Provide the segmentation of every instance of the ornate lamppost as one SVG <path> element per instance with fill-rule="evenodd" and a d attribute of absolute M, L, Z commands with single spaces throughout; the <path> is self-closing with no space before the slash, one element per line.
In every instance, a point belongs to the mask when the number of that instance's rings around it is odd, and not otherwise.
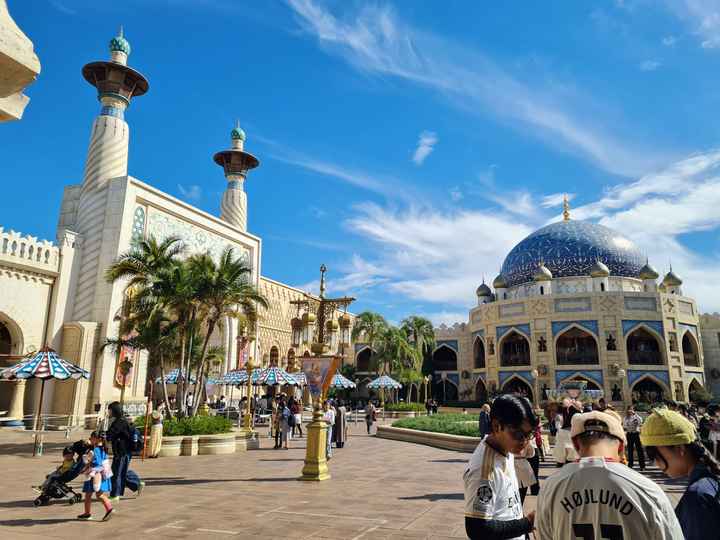
<path fill-rule="evenodd" d="M 319 297 L 314 297 L 306 294 L 304 298 L 289 302 L 297 306 L 299 312 L 301 308 L 305 310 L 302 320 L 304 324 L 303 341 L 310 342 L 310 349 L 315 359 L 337 357 L 333 354 L 329 355 L 333 334 L 337 334 L 338 326 L 345 331 L 341 331 L 342 349 L 349 344 L 349 324 L 343 329 L 343 318 L 340 324 L 333 322 L 335 312 L 339 309 L 344 309 L 348 320 L 347 308 L 356 298 L 346 296 L 337 298 L 325 298 L 325 274 L 328 268 L 323 264 L 320 268 L 321 276 Z M 328 426 L 322 419 L 321 405 L 325 395 L 322 390 L 314 396 L 312 423 L 307 424 L 307 438 L 306 455 L 300 480 L 313 481 L 328 480 L 330 476 L 327 465 L 326 454 L 327 434 Z M 326 377 L 332 377 L 334 373 L 327 373 Z M 314 333 L 311 331 L 314 323 Z M 311 374 L 307 374 L 310 381 Z"/>
<path fill-rule="evenodd" d="M 246 438 L 252 438 L 254 435 L 252 424 L 252 412 L 251 408 L 252 388 L 252 374 L 254 367 L 252 359 L 249 354 L 244 366 L 247 374 L 246 389 L 246 402 L 245 413 L 243 417 L 243 425 L 239 432 L 244 434 Z M 246 325 L 243 325 L 237 338 L 238 361 L 238 366 L 246 348 L 251 339 L 248 333 Z"/>

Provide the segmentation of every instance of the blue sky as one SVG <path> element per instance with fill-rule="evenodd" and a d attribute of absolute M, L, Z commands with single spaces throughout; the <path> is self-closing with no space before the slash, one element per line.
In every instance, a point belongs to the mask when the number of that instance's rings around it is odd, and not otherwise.
<path fill-rule="evenodd" d="M 133 49 L 128 63 L 149 77 L 150 93 L 134 101 L 126 116 L 131 129 L 130 174 L 216 214 L 225 182 L 211 155 L 229 145 L 228 132 L 238 118 L 249 136 L 245 147 L 262 161 L 247 182 L 250 231 L 264 238 L 263 274 L 294 285 L 313 289 L 321 261 L 330 267 L 330 291 L 358 296 L 354 310 L 373 309 L 396 321 L 413 312 L 429 316 L 437 323 L 465 320 L 479 282 L 493 279 L 508 251 L 529 232 L 559 216 L 561 193 L 571 194 L 574 218 L 596 220 L 633 238 L 660 272 L 672 264 L 704 311 L 720 311 L 720 121 L 720 2 L 697 0 L 637 0 L 585 2 L 443 2 L 369 2 L 302 0 L 255 2 L 235 0 L 126 0 L 118 3 L 83 0 L 9 0 L 12 16 L 34 42 L 43 71 L 26 93 L 32 98 L 23 121 L 1 126 L 2 226 L 53 239 L 63 186 L 81 181 L 90 128 L 99 107 L 93 90 L 80 76 L 82 64 L 107 57 L 107 43 L 121 23 Z"/>

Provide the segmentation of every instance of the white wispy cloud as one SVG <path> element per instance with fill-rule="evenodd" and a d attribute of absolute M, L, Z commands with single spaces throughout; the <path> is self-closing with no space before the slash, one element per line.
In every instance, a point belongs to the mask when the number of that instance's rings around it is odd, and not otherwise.
<path fill-rule="evenodd" d="M 66 3 L 62 2 L 59 0 L 49 0 L 51 6 L 61 13 L 68 15 L 76 15 L 77 11 L 67 6 Z"/>
<path fill-rule="evenodd" d="M 662 62 L 655 60 L 646 60 L 640 63 L 639 67 L 641 71 L 654 71 L 658 69 L 662 64 Z"/>
<path fill-rule="evenodd" d="M 677 39 L 675 36 L 669 35 L 670 36 L 665 36 L 662 40 L 662 44 L 668 47 L 673 47 L 677 43 Z"/>
<path fill-rule="evenodd" d="M 181 195 L 186 199 L 193 201 L 199 201 L 202 196 L 202 190 L 201 186 L 193 184 L 188 186 L 187 187 L 181 184 L 178 184 L 178 189 Z"/>
<path fill-rule="evenodd" d="M 540 80 L 525 82 L 509 73 L 479 51 L 458 45 L 452 41 L 423 30 L 416 29 L 400 20 L 389 6 L 367 5 L 341 19 L 315 0 L 287 0 L 303 29 L 316 37 L 324 48 L 338 54 L 358 70 L 371 75 L 389 75 L 432 89 L 458 107 L 473 114 L 489 115 L 537 137 L 553 147 L 585 157 L 608 171 L 623 175 L 638 175 L 668 158 L 666 153 L 611 134 L 608 126 L 599 125 L 599 120 L 603 115 L 594 114 L 596 103 L 576 90 L 572 84 L 548 84 Z"/>
<path fill-rule="evenodd" d="M 689 26 L 692 33 L 698 36 L 701 47 L 708 49 L 714 49 L 720 47 L 720 3 L 716 0 L 664 0 L 664 3 L 668 9 Z"/>
<path fill-rule="evenodd" d="M 434 149 L 434 147 L 438 140 L 436 133 L 429 131 L 424 131 L 420 133 L 417 145 L 412 158 L 413 162 L 417 165 L 421 165 Z"/>
<path fill-rule="evenodd" d="M 365 204 L 356 207 L 356 215 L 345 223 L 349 230 L 367 241 L 373 254 L 369 259 L 355 259 L 352 279 L 346 285 L 356 280 L 374 293 L 426 303 L 428 314 L 450 313 L 454 315 L 437 319 L 453 322 L 458 315 L 475 304 L 475 289 L 484 277 L 487 283 L 493 279 L 506 255 L 515 244 L 539 226 L 538 221 L 547 222 L 551 215 L 527 216 L 489 209 L 437 208 L 431 205 L 401 209 Z M 682 235 L 720 229 L 720 149 L 691 156 L 657 172 L 606 189 L 599 198 L 571 210 L 571 219 L 590 219 L 620 232 L 635 242 L 659 271 L 667 270 L 670 259 L 676 272 L 684 279 L 684 293 L 697 299 L 703 311 L 720 311 L 720 253 L 695 251 L 682 242 Z M 553 209 L 562 201 L 562 194 L 550 194 L 540 198 L 537 207 Z"/>
<path fill-rule="evenodd" d="M 556 207 L 562 204 L 566 196 L 569 202 L 575 198 L 575 194 L 571 193 L 555 193 L 548 195 L 542 197 L 540 203 L 543 208 L 551 208 Z"/>

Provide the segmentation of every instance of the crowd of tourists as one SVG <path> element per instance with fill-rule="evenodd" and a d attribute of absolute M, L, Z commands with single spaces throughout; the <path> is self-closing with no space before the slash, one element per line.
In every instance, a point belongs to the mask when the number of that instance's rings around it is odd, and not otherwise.
<path fill-rule="evenodd" d="M 621 540 L 646 538 L 676 540 L 704 540 L 720 537 L 720 468 L 716 456 L 720 420 L 717 409 L 704 411 L 670 401 L 655 409 L 644 419 L 630 406 L 622 416 L 602 401 L 589 406 L 568 398 L 550 418 L 548 427 L 555 442 L 552 454 L 558 469 L 539 487 L 539 460 L 549 455 L 546 439 L 542 436 L 539 419 L 526 397 L 507 394 L 482 407 L 479 419 L 481 441 L 472 456 L 464 474 L 466 531 L 469 538 L 487 540 L 524 540 L 532 534 L 538 540 L 552 540 L 568 538 Z M 661 487 L 641 472 L 652 462 L 669 478 L 688 478 L 687 488 L 675 509 Z M 523 504 L 528 488 L 538 496 L 536 510 L 525 514 Z M 634 469 L 636 454 L 639 470 Z"/>

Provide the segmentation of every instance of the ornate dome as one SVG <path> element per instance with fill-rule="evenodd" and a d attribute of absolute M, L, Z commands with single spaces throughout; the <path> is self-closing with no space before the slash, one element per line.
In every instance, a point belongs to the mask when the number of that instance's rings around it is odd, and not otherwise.
<path fill-rule="evenodd" d="M 244 131 L 238 126 L 234 128 L 233 128 L 231 132 L 231 139 L 234 140 L 240 140 L 245 141 L 246 139 L 246 135 Z"/>
<path fill-rule="evenodd" d="M 592 266 L 589 271 L 590 276 L 594 278 L 599 277 L 606 277 L 610 275 L 610 271 L 606 265 L 601 261 L 597 260 Z"/>
<path fill-rule="evenodd" d="M 475 294 L 479 297 L 488 297 L 492 296 L 492 292 L 490 288 L 483 282 L 477 289 Z"/>
<path fill-rule="evenodd" d="M 505 279 L 503 275 L 501 274 L 500 274 L 494 279 L 493 284 L 493 288 L 497 289 L 500 288 L 507 288 L 507 284 Z"/>
<path fill-rule="evenodd" d="M 646 263 L 640 271 L 639 276 L 642 279 L 656 280 L 659 276 L 658 272 L 646 261 Z"/>
<path fill-rule="evenodd" d="M 125 53 L 128 57 L 130 55 L 131 49 L 129 42 L 124 38 L 123 31 L 121 26 L 119 33 L 119 35 L 112 38 L 109 43 L 109 48 L 112 53 L 117 51 Z"/>
<path fill-rule="evenodd" d="M 548 281 L 552 280 L 553 276 L 552 272 L 545 266 L 544 261 L 538 264 L 536 271 L 533 275 L 533 281 Z"/>
<path fill-rule="evenodd" d="M 681 286 L 683 282 L 671 269 L 666 275 L 661 283 L 667 287 Z"/>
<path fill-rule="evenodd" d="M 603 261 L 613 276 L 638 277 L 641 268 L 644 264 L 644 257 L 634 243 L 616 232 L 604 226 L 584 221 L 567 220 L 550 224 L 534 232 L 519 243 L 510 251 L 503 264 L 501 272 L 510 287 L 532 281 L 538 267 L 538 262 L 542 261 L 555 278 L 587 275 L 589 267 L 599 260 Z"/>

